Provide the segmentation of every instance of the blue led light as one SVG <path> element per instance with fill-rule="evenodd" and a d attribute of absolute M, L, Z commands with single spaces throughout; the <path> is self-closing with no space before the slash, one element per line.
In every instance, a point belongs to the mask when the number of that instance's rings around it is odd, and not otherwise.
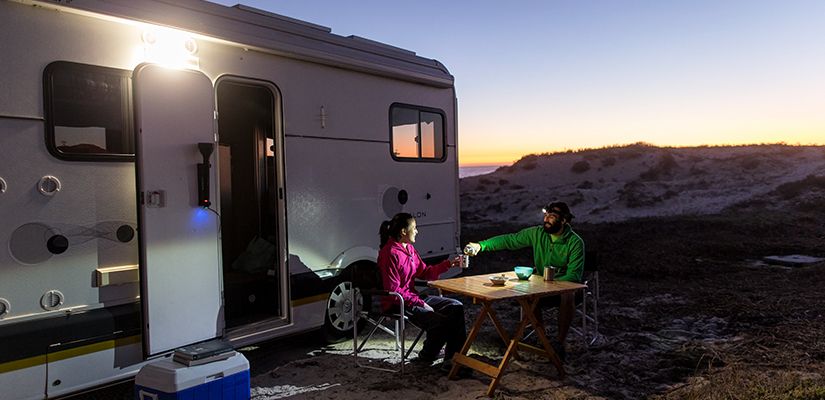
<path fill-rule="evenodd" d="M 210 211 L 205 208 L 198 207 L 194 211 L 192 217 L 192 224 L 196 226 L 200 226 L 210 221 Z"/>

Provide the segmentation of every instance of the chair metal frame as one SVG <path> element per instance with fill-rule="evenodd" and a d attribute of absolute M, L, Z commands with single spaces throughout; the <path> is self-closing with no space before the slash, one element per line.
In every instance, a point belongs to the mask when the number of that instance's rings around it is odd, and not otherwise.
<path fill-rule="evenodd" d="M 405 345 L 407 323 L 414 326 L 404 314 L 405 307 L 403 298 L 399 293 L 384 290 L 377 287 L 361 287 L 355 276 L 359 276 L 356 265 L 353 270 L 353 287 L 351 300 L 353 307 L 353 347 L 356 366 L 383 371 L 404 373 L 404 367 L 407 359 L 425 332 L 422 328 L 408 350 Z M 363 364 L 359 361 L 359 354 L 370 339 L 380 329 L 395 338 L 395 346 L 398 351 L 401 360 L 399 369 L 384 368 Z M 400 306 L 397 313 L 379 312 L 363 309 L 363 296 L 393 296 L 398 299 Z M 358 318 L 364 318 L 372 327 L 366 337 L 359 342 Z M 384 325 L 385 320 L 394 322 L 394 330 Z"/>
<path fill-rule="evenodd" d="M 585 349 L 596 342 L 599 336 L 598 308 L 599 294 L 598 253 L 595 251 L 585 251 L 585 261 L 583 277 L 583 284 L 588 287 L 582 290 L 582 301 L 577 306 L 575 310 L 575 317 L 581 318 L 581 330 L 571 324 L 570 331 L 582 338 Z M 592 324 L 592 337 L 590 336 L 588 328 L 588 322 Z M 591 314 L 587 314 L 588 306 L 590 302 L 593 310 Z M 523 337 L 526 338 L 530 336 L 535 332 L 531 332 Z M 519 313 L 524 313 L 521 309 Z"/>
<path fill-rule="evenodd" d="M 582 321 L 581 331 L 575 327 L 571 326 L 571 330 L 583 339 L 585 349 L 596 342 L 599 336 L 598 325 L 599 280 L 598 261 L 598 253 L 595 251 L 586 251 L 585 257 L 584 274 L 585 279 L 581 282 L 587 286 L 583 291 L 582 301 L 580 305 L 576 310 L 576 316 L 580 317 Z M 588 322 L 593 323 L 593 336 L 589 338 Z M 589 315 L 587 312 L 588 302 L 592 303 L 593 312 Z"/>

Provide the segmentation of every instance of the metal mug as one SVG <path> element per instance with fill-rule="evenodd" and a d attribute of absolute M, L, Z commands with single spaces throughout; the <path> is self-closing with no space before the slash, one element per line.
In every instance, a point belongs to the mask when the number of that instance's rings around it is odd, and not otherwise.
<path fill-rule="evenodd" d="M 468 268 L 469 264 L 469 258 L 470 256 L 465 254 L 460 256 L 460 268 L 464 269 Z"/>
<path fill-rule="evenodd" d="M 547 266 L 549 267 L 544 267 L 544 273 L 543 277 L 544 281 L 554 281 L 554 277 L 555 273 L 554 267 L 553 267 Z"/>

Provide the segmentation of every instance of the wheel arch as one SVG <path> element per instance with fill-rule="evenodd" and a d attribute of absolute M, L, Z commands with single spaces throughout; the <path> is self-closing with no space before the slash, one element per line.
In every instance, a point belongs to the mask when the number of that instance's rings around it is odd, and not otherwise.
<path fill-rule="evenodd" d="M 336 284 L 331 291 L 327 304 L 327 309 L 322 329 L 320 330 L 323 340 L 329 343 L 334 343 L 351 338 L 351 325 L 344 322 L 351 317 L 352 308 L 358 307 L 350 301 L 348 295 L 352 289 L 351 280 L 352 266 L 361 263 L 367 263 L 376 264 L 378 253 L 376 249 L 366 246 L 356 246 L 344 251 L 333 261 L 332 266 L 337 268 L 339 272 L 335 279 Z M 365 319 L 358 324 L 365 323 Z"/>
<path fill-rule="evenodd" d="M 331 265 L 343 272 L 349 270 L 352 265 L 358 262 L 366 261 L 374 263 L 377 263 L 378 254 L 378 250 L 372 247 L 366 246 L 356 246 L 348 249 L 339 254 L 333 261 Z"/>

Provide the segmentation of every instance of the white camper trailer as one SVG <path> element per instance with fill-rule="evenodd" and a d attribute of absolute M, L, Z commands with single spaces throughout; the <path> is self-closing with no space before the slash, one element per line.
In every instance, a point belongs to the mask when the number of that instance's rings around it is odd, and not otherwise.
<path fill-rule="evenodd" d="M 236 347 L 320 328 L 331 339 L 346 338 L 351 326 L 348 269 L 356 263 L 376 263 L 379 223 L 402 211 L 415 215 L 421 235 L 415 246 L 428 264 L 455 256 L 459 245 L 456 99 L 452 77 L 442 64 L 408 51 L 357 37 L 332 35 L 330 29 L 240 5 L 226 7 L 199 0 L 89 0 L 0 1 L 0 353 L 0 391 L 5 399 L 37 399 L 58 396 L 133 376 L 144 363 L 181 346 L 217 338 Z"/>

